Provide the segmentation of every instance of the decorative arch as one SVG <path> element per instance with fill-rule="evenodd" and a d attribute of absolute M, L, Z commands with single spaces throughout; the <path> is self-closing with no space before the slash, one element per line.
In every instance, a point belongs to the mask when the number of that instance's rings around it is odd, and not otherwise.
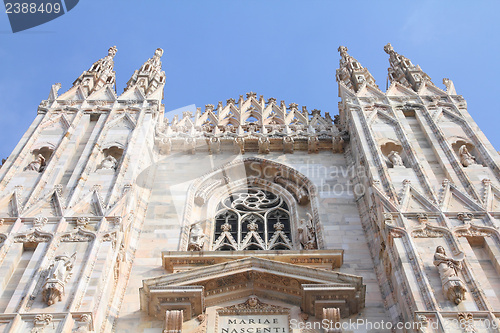
<path fill-rule="evenodd" d="M 188 190 L 188 195 L 183 218 L 184 223 L 178 250 L 187 251 L 190 240 L 190 230 L 197 224 L 197 232 L 204 232 L 201 238 L 205 240 L 201 247 L 194 247 L 204 250 L 212 250 L 218 247 L 215 235 L 220 236 L 222 229 L 216 230 L 216 217 L 218 213 L 222 213 L 221 202 L 235 193 L 242 193 L 247 190 L 256 191 L 262 191 L 272 197 L 280 197 L 283 205 L 279 210 L 289 216 L 287 222 L 289 226 L 282 229 L 283 233 L 274 233 L 282 226 L 278 225 L 274 228 L 274 224 L 270 227 L 270 221 L 274 219 L 271 213 L 274 209 L 262 210 L 257 214 L 264 218 L 266 224 L 261 232 L 268 233 L 262 238 L 266 243 L 265 250 L 271 250 L 272 244 L 280 243 L 275 250 L 287 248 L 288 249 L 299 250 L 303 248 L 298 230 L 309 224 L 309 231 L 316 236 L 317 249 L 324 248 L 321 226 L 319 220 L 317 195 L 315 186 L 309 179 L 293 168 L 273 161 L 252 157 L 232 161 L 213 170 L 195 180 Z M 238 224 L 244 216 L 240 212 L 237 214 Z M 271 241 L 274 236 L 281 240 Z M 232 227 L 241 227 L 241 223 Z M 283 234 L 287 236 L 289 242 L 284 238 Z M 233 229 L 233 239 L 236 234 Z M 275 181 L 278 177 L 280 181 Z M 307 196 L 307 201 L 303 196 Z"/>

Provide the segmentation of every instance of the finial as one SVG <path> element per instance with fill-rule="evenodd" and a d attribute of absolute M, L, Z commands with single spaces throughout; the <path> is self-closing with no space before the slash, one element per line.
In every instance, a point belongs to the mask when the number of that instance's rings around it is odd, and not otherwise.
<path fill-rule="evenodd" d="M 108 51 L 108 56 L 112 57 L 113 59 L 114 57 L 115 56 L 117 52 L 117 47 L 115 46 L 113 46 L 109 48 Z"/>
<path fill-rule="evenodd" d="M 402 55 L 398 54 L 394 49 L 390 43 L 389 43 L 384 46 L 384 52 L 390 55 L 389 59 L 390 67 L 388 70 L 389 77 L 391 82 L 395 81 L 418 92 L 423 82 L 427 82 L 432 85 L 431 78 L 417 65 L 413 65 L 411 60 Z"/>
<path fill-rule="evenodd" d="M 392 43 L 387 43 L 384 47 L 384 51 L 388 54 L 390 54 L 394 52 L 394 50 L 391 44 Z"/>
<path fill-rule="evenodd" d="M 159 48 L 158 47 L 155 51 L 155 56 L 159 58 L 162 57 L 163 53 L 164 53 L 163 49 Z"/>
<path fill-rule="evenodd" d="M 347 87 L 357 92 L 363 84 L 368 83 L 373 86 L 377 87 L 375 80 L 368 70 L 361 65 L 354 57 L 350 56 L 347 52 L 348 48 L 344 46 L 339 46 L 338 50 L 341 57 L 339 67 L 336 72 L 336 78 L 337 82 L 342 82 Z"/>

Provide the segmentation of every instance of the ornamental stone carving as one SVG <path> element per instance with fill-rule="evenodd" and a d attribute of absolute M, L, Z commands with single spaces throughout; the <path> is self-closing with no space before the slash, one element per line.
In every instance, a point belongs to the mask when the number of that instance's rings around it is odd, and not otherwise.
<path fill-rule="evenodd" d="M 289 153 L 293 154 L 294 150 L 294 139 L 290 136 L 286 136 L 284 137 L 283 138 L 283 149 L 284 153 Z"/>
<path fill-rule="evenodd" d="M 31 329 L 31 333 L 42 333 L 47 325 L 49 325 L 53 320 L 53 316 L 50 314 L 39 314 L 35 316 L 34 321 L 34 326 L 32 330 Z"/>
<path fill-rule="evenodd" d="M 221 150 L 221 143 L 219 138 L 215 137 L 212 137 L 208 139 L 208 142 L 209 154 L 219 154 Z"/>
<path fill-rule="evenodd" d="M 475 158 L 468 150 L 466 146 L 467 145 L 462 145 L 459 149 L 460 160 L 461 164 L 465 167 L 476 164 Z"/>
<path fill-rule="evenodd" d="M 183 311 L 181 310 L 166 310 L 165 320 L 163 333 L 181 333 L 182 331 L 183 315 Z"/>
<path fill-rule="evenodd" d="M 447 256 L 443 246 L 438 246 L 434 255 L 434 265 L 438 268 L 443 290 L 443 293 L 447 299 L 453 302 L 457 305 L 461 303 L 465 296 L 466 289 L 465 285 L 458 275 L 458 271 L 462 269 L 462 262 L 463 258 L 457 259 Z"/>
<path fill-rule="evenodd" d="M 234 139 L 234 143 L 236 150 L 237 153 L 243 154 L 245 153 L 245 149 L 244 144 L 245 144 L 245 140 L 246 139 L 237 137 L 237 138 Z"/>
<path fill-rule="evenodd" d="M 200 251 L 202 250 L 205 243 L 205 240 L 207 237 L 204 233 L 202 228 L 201 227 L 200 223 L 196 223 L 191 227 L 190 232 L 188 247 L 188 251 Z"/>
<path fill-rule="evenodd" d="M 261 136 L 258 140 L 259 153 L 262 154 L 268 154 L 270 151 L 270 141 L 268 137 Z"/>
<path fill-rule="evenodd" d="M 310 136 L 308 139 L 308 153 L 318 153 L 319 149 L 319 140 L 317 136 Z"/>
<path fill-rule="evenodd" d="M 325 323 L 324 330 L 325 333 L 340 333 L 343 331 L 340 327 L 340 309 L 338 308 L 323 308 L 323 322 L 321 323 Z"/>
<path fill-rule="evenodd" d="M 61 301 L 64 294 L 64 289 L 67 282 L 71 276 L 74 263 L 76 259 L 76 252 L 70 256 L 66 254 L 56 256 L 53 262 L 49 268 L 49 272 L 44 284 L 42 288 L 42 294 L 44 302 L 49 306 L 57 302 L 57 301 Z"/>

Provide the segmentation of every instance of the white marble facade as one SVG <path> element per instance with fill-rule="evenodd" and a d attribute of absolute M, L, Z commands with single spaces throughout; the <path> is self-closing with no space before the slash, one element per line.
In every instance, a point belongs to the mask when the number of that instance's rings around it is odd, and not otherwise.
<path fill-rule="evenodd" d="M 326 113 L 250 93 L 167 119 L 162 102 L 166 76 L 161 67 L 161 48 L 134 73 L 122 95 L 115 94 L 114 47 L 86 71 L 61 95 L 59 83 L 52 86 L 48 99 L 41 102 L 33 123 L 0 170 L 0 332 L 241 332 L 391 332 L 404 323 L 408 332 L 493 332 L 500 313 L 500 223 L 500 157 L 469 115 L 464 98 L 457 94 L 451 80 L 445 78 L 446 91 L 437 87 L 420 67 L 398 53 L 388 44 L 390 87 L 383 93 L 367 69 L 340 46 L 340 66 L 336 73 L 341 101 L 335 121 Z M 323 323 L 357 324 L 357 326 L 324 327 Z"/>

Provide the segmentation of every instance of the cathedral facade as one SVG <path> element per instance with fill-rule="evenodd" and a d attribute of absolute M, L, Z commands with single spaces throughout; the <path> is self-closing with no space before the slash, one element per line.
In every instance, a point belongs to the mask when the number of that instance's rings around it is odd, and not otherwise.
<path fill-rule="evenodd" d="M 336 74 L 339 90 L 339 114 L 332 119 L 329 113 L 250 93 L 166 119 L 162 100 L 166 76 L 161 64 L 161 48 L 132 75 L 123 93 L 116 94 L 113 61 L 117 51 L 115 47 L 80 75 L 70 89 L 60 95 L 61 84 L 52 85 L 48 98 L 40 103 L 35 120 L 0 170 L 0 332 L 267 333 L 315 332 L 499 332 L 500 308 L 500 157 L 470 116 L 464 98 L 456 93 L 452 80 L 444 79 L 445 91 L 436 86 L 421 68 L 387 44 L 384 49 L 389 56 L 390 87 L 382 92 L 368 70 L 340 46 L 340 64 Z"/>

